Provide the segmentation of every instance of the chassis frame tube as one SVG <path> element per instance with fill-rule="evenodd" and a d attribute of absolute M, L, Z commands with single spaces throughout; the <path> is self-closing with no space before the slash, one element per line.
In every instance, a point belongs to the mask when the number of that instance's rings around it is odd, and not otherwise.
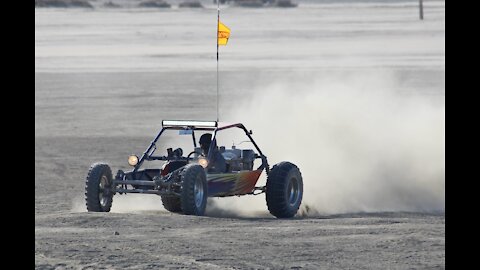
<path fill-rule="evenodd" d="M 159 195 L 175 195 L 180 196 L 181 194 L 176 193 L 172 191 L 153 190 L 137 189 L 128 189 L 123 188 L 119 189 L 114 190 L 119 193 L 134 193 Z"/>
<path fill-rule="evenodd" d="M 162 128 L 161 130 L 150 144 L 150 145 L 147 149 L 142 155 L 142 156 L 138 162 L 135 166 L 133 170 L 134 173 L 138 170 L 143 163 L 147 156 L 150 152 L 155 146 L 156 143 L 162 134 L 165 130 L 165 128 Z"/>
<path fill-rule="evenodd" d="M 262 152 L 254 140 L 250 133 L 245 127 L 243 124 L 239 123 L 235 124 L 234 124 L 218 128 L 214 130 L 213 135 L 212 141 L 215 141 L 216 144 L 216 138 L 217 134 L 219 131 L 235 127 L 242 129 L 250 140 L 260 155 L 262 162 L 262 167 L 264 167 L 268 176 L 269 172 L 269 165 L 267 159 L 267 158 Z M 215 147 L 216 146 L 212 143 L 210 146 L 209 153 L 207 158 L 209 161 L 211 157 L 210 153 L 212 153 L 213 147 Z"/>
<path fill-rule="evenodd" d="M 127 184 L 131 185 L 148 186 L 155 186 L 155 182 L 154 181 L 138 180 L 114 180 L 113 183 L 115 185 L 127 185 Z"/>

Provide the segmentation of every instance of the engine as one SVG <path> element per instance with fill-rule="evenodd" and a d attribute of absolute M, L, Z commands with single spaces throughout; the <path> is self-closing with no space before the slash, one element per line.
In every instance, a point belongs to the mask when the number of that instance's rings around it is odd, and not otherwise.
<path fill-rule="evenodd" d="M 238 149 L 234 146 L 232 146 L 232 149 L 226 149 L 223 145 L 218 149 L 226 161 L 227 167 L 227 172 L 246 170 L 252 170 L 253 168 L 255 157 L 255 152 L 250 149 Z"/>

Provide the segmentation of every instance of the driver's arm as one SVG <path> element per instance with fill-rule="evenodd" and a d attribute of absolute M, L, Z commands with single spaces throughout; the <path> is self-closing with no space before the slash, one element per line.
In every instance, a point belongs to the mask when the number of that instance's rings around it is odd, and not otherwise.
<path fill-rule="evenodd" d="M 210 168 L 212 172 L 225 173 L 226 171 L 226 162 L 224 158 L 220 152 L 219 151 L 215 151 L 215 154 L 213 155 L 211 164 L 212 167 Z"/>

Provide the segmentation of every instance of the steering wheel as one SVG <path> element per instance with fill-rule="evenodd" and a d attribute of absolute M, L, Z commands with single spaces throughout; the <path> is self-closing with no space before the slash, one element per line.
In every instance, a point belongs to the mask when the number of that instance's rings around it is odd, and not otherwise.
<path fill-rule="evenodd" d="M 196 151 L 194 151 L 190 152 L 187 156 L 187 161 L 189 159 L 191 155 L 197 153 Z M 204 155 L 205 154 L 201 153 L 199 155 L 204 157 Z"/>

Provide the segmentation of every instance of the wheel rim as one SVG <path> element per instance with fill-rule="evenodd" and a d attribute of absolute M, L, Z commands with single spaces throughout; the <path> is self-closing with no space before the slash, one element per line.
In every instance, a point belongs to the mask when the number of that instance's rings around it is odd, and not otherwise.
<path fill-rule="evenodd" d="M 103 175 L 100 180 L 99 185 L 99 197 L 100 205 L 103 207 L 105 207 L 107 203 L 108 197 L 105 193 L 106 189 L 106 188 L 108 185 L 108 178 L 104 175 Z"/>
<path fill-rule="evenodd" d="M 287 193 L 290 206 L 295 206 L 299 198 L 300 192 L 300 185 L 299 181 L 295 178 L 291 178 L 288 185 Z"/>
<path fill-rule="evenodd" d="M 200 177 L 197 177 L 195 183 L 194 188 L 194 192 L 195 204 L 197 208 L 200 208 L 203 202 L 204 198 L 204 188 L 202 180 Z"/>

